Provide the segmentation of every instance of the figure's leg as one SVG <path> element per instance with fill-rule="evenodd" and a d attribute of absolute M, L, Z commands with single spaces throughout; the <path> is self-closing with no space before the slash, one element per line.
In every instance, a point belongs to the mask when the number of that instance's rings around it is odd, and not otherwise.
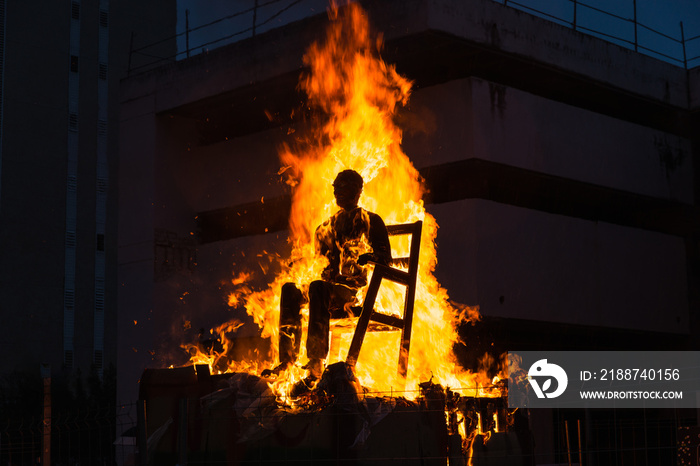
<path fill-rule="evenodd" d="M 318 280 L 311 283 L 309 289 L 309 324 L 306 347 L 308 357 L 313 360 L 317 359 L 320 360 L 326 358 L 329 350 L 329 329 L 330 313 L 329 309 L 331 296 L 331 289 L 333 285 L 324 281 Z"/>
<path fill-rule="evenodd" d="M 301 318 L 300 311 L 303 300 L 302 292 L 298 289 L 294 283 L 286 283 L 281 289 L 280 310 L 279 345 L 279 355 L 280 365 L 285 365 L 292 364 L 296 361 L 300 347 L 301 331 Z"/>
<path fill-rule="evenodd" d="M 309 290 L 309 327 L 306 346 L 309 363 L 307 367 L 314 376 L 319 377 L 323 371 L 323 360 L 327 358 L 329 350 L 329 335 L 330 319 L 333 314 L 333 308 L 338 307 L 342 313 L 337 317 L 347 317 L 346 313 L 341 310 L 346 303 L 354 301 L 356 290 L 348 287 L 319 280 L 311 283 Z"/>

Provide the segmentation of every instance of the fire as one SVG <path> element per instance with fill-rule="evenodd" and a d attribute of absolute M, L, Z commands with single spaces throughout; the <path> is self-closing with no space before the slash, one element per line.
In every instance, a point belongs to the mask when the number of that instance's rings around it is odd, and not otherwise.
<path fill-rule="evenodd" d="M 300 88 L 307 93 L 309 105 L 325 121 L 308 140 L 297 140 L 294 146 L 286 146 L 280 150 L 281 173 L 293 192 L 290 220 L 291 257 L 284 261 L 286 266 L 269 287 L 262 291 L 251 291 L 239 275 L 231 281 L 237 288 L 229 299 L 232 306 L 244 301 L 246 310 L 261 329 L 262 335 L 277 345 L 280 291 L 283 283 L 290 282 L 305 285 L 318 278 L 326 263 L 315 256 L 313 238 L 314 230 L 337 210 L 331 184 L 340 171 L 350 168 L 361 174 L 365 182 L 359 205 L 380 215 L 387 225 L 423 220 L 423 229 L 407 380 L 398 380 L 397 367 L 400 334 L 396 332 L 368 332 L 355 370 L 361 385 L 377 392 L 392 393 L 406 389 L 402 394 L 410 399 L 418 396 L 418 382 L 433 378 L 442 385 L 472 396 L 499 396 L 486 372 L 474 373 L 461 369 L 451 350 L 457 341 L 456 322 L 480 319 L 477 309 L 452 305 L 446 290 L 440 286 L 433 274 L 437 263 L 435 240 L 438 228 L 435 218 L 425 211 L 422 199 L 424 193 L 419 173 L 401 148 L 402 131 L 394 122 L 397 110 L 408 102 L 413 84 L 379 57 L 383 40 L 371 33 L 366 13 L 353 2 L 344 8 L 329 8 L 330 24 L 325 39 L 311 45 L 303 59 L 309 70 L 301 77 Z M 220 369 L 220 354 L 200 351 L 195 347 L 189 347 L 194 362 L 211 364 L 213 371 L 259 371 L 275 362 L 277 353 L 253 362 L 231 363 Z M 383 281 L 377 303 L 377 311 L 399 315 L 403 310 L 404 288 Z M 345 332 L 336 327 L 328 364 L 345 358 L 355 324 L 349 323 Z M 303 371 L 296 367 L 278 378 L 273 389 L 284 397 L 290 383 L 298 380 Z M 408 256 L 409 241 L 392 241 L 393 256 Z M 237 323 L 232 321 L 214 330 L 220 336 L 235 330 Z M 304 344 L 299 362 L 305 362 Z"/>

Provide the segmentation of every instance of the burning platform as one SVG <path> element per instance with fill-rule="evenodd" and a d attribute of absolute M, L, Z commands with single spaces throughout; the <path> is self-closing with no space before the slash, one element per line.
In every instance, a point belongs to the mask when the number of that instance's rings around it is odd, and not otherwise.
<path fill-rule="evenodd" d="M 391 395 L 374 396 L 360 388 L 349 367 L 342 362 L 328 367 L 316 388 L 293 399 L 281 399 L 272 391 L 269 380 L 245 373 L 211 375 L 207 366 L 202 365 L 171 369 L 151 369 L 144 372 L 141 381 L 140 395 L 142 411 L 139 428 L 139 451 L 147 453 L 140 458 L 141 464 L 225 464 L 232 465 L 315 464 L 401 465 L 488 464 L 529 464 L 530 440 L 519 414 L 508 412 L 505 398 L 480 398 L 460 395 L 431 382 L 421 383 L 419 395 L 413 400 Z"/>

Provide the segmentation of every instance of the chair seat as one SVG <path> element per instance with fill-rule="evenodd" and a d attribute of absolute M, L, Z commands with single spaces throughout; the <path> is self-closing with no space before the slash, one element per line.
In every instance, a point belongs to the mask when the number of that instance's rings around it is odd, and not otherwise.
<path fill-rule="evenodd" d="M 348 317 L 350 318 L 335 319 L 331 319 L 331 329 L 347 329 L 348 332 L 355 330 L 359 317 Z M 370 321 L 367 331 L 376 332 L 388 332 L 401 330 L 401 327 L 377 321 Z M 390 316 L 388 317 L 400 320 L 400 317 L 396 316 Z M 374 313 L 373 318 L 377 317 L 379 313 Z"/>

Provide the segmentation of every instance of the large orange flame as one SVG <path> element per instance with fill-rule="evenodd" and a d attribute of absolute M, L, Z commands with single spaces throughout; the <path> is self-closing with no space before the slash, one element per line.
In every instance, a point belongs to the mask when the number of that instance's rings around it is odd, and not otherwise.
<path fill-rule="evenodd" d="M 312 44 L 303 59 L 309 70 L 301 79 L 300 86 L 308 95 L 310 105 L 326 118 L 311 141 L 299 146 L 282 148 L 280 155 L 284 175 L 293 192 L 290 222 L 290 240 L 293 247 L 289 265 L 269 288 L 261 292 L 244 291 L 231 296 L 232 304 L 244 299 L 246 309 L 262 330 L 262 335 L 277 343 L 280 287 L 287 281 L 306 285 L 318 277 L 326 262 L 314 256 L 313 231 L 336 211 L 331 184 L 338 172 L 351 167 L 363 176 L 366 183 L 359 204 L 366 209 L 377 213 L 389 224 L 414 222 L 420 219 L 424 221 L 407 381 L 398 380 L 397 367 L 400 333 L 368 333 L 355 369 L 362 385 L 377 391 L 394 392 L 405 386 L 405 396 L 410 399 L 417 395 L 419 381 L 431 379 L 471 396 L 495 395 L 480 389 L 492 385 L 485 372 L 476 374 L 461 370 L 451 350 L 457 341 L 456 322 L 479 319 L 478 310 L 471 308 L 457 308 L 450 303 L 447 292 L 435 279 L 437 222 L 423 207 L 423 190 L 418 172 L 401 148 L 402 132 L 394 122 L 397 109 L 408 102 L 412 84 L 379 58 L 382 41 L 371 34 L 367 15 L 358 5 L 350 3 L 347 7 L 328 9 L 331 22 L 324 41 Z M 382 285 L 377 307 L 381 312 L 399 314 L 403 307 L 403 288 Z M 334 335 L 341 340 L 327 363 L 345 359 L 352 333 Z M 395 257 L 408 255 L 408 241 L 392 245 Z M 230 366 L 228 370 L 258 370 L 258 364 Z M 216 331 L 231 330 L 225 324 Z"/>

